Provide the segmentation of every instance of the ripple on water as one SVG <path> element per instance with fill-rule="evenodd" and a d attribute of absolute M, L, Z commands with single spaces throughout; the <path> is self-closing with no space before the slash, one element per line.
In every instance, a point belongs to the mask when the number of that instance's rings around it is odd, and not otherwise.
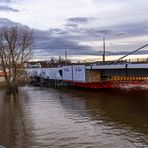
<path fill-rule="evenodd" d="M 22 90 L 22 94 L 19 99 L 19 103 L 17 104 L 5 102 L 2 97 L 0 100 L 0 106 L 1 104 L 0 113 L 0 143 L 10 148 L 15 147 L 42 148 L 57 148 L 61 147 L 68 148 L 115 148 L 123 148 L 128 147 L 132 148 L 139 147 L 148 147 L 148 134 L 145 132 L 148 131 L 148 120 L 147 116 L 148 110 L 148 101 L 147 92 L 141 94 L 141 101 L 137 101 L 132 102 L 134 96 L 132 92 L 122 93 L 122 90 L 119 95 L 114 93 L 110 91 L 106 92 L 102 91 L 96 92 L 88 92 L 81 90 L 58 90 L 42 88 L 24 87 Z M 4 125 L 9 128 L 9 130 L 3 130 Z M 137 111 L 137 108 L 142 108 L 142 110 Z M 137 114 L 139 120 L 135 119 Z M 136 111 L 136 115 L 134 114 Z"/>

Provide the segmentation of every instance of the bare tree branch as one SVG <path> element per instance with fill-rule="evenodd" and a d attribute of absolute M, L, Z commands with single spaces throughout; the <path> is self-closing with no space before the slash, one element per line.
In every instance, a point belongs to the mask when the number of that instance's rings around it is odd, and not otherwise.
<path fill-rule="evenodd" d="M 33 32 L 28 28 L 20 27 L 16 26 L 12 27 L 3 26 L 5 27 L 0 28 L 0 57 L 1 67 L 5 75 L 6 82 L 7 88 L 8 89 L 15 91 L 19 90 L 18 89 L 18 86 L 19 80 L 24 69 L 24 63 L 28 61 L 30 59 L 31 55 L 31 47 L 33 40 L 32 41 L 32 36 Z"/>

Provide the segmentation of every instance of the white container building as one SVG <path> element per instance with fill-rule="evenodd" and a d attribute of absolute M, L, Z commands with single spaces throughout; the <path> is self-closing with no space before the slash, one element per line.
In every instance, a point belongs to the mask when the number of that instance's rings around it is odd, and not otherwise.
<path fill-rule="evenodd" d="M 62 68 L 46 68 L 45 71 L 45 78 L 58 80 L 62 80 Z"/>
<path fill-rule="evenodd" d="M 86 80 L 86 74 L 85 69 L 85 65 L 73 65 L 73 81 L 85 82 Z"/>
<path fill-rule="evenodd" d="M 73 74 L 72 70 L 73 70 L 71 65 L 69 66 L 63 66 L 62 69 L 63 80 L 70 81 L 74 80 L 73 79 Z"/>

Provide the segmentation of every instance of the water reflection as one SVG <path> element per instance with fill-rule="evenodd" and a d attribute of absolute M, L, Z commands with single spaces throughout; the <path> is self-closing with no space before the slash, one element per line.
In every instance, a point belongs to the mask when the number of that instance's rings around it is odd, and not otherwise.
<path fill-rule="evenodd" d="M 69 108 L 74 111 L 80 111 L 81 116 L 82 114 L 81 112 L 89 113 L 89 114 L 93 120 L 97 120 L 98 116 L 102 115 L 102 118 L 105 118 L 114 122 L 118 122 L 121 124 L 130 126 L 140 130 L 144 133 L 148 133 L 148 94 L 147 90 L 139 90 L 135 89 L 137 90 L 131 90 L 127 91 L 123 90 L 118 90 L 118 93 L 116 90 L 98 91 L 90 91 L 80 90 L 82 91 L 73 90 L 66 92 L 62 98 L 64 98 L 62 102 L 63 102 L 63 105 L 68 107 Z M 68 96 L 67 93 L 71 93 Z"/>
<path fill-rule="evenodd" d="M 25 115 L 24 108 L 24 99 L 27 98 L 27 93 L 22 95 L 10 97 L 11 96 L 5 96 L 5 92 L 1 92 L 0 97 L 1 95 L 0 102 L 0 145 L 6 146 L 8 148 L 14 148 L 16 147 L 21 148 L 26 146 L 29 145 L 29 131 L 27 128 L 27 127 L 26 123 L 31 125 L 31 119 L 28 119 L 28 116 Z M 33 136 L 30 137 L 33 138 Z"/>
<path fill-rule="evenodd" d="M 88 147 L 95 148 L 104 148 L 108 147 L 112 148 L 139 147 L 148 147 L 148 91 L 143 89 L 133 90 L 100 90 L 96 91 L 69 89 L 61 90 L 57 90 L 46 88 L 41 88 L 26 87 L 22 88 L 21 95 L 15 100 L 8 101 L 1 90 L 0 95 L 0 145 L 4 145 L 8 148 L 48 148 L 53 147 L 57 148 L 61 147 L 68 148 L 84 148 Z"/>
<path fill-rule="evenodd" d="M 93 93 L 89 91 L 83 91 L 71 90 L 70 94 L 68 96 L 66 91 L 65 93 L 62 102 L 64 106 L 71 110 L 73 112 L 81 115 L 82 116 L 89 117 L 88 119 L 92 121 L 93 121 L 100 126 L 100 124 L 105 126 L 106 127 L 101 130 L 106 134 L 113 136 L 114 134 L 123 137 L 133 144 L 135 146 L 139 146 L 141 142 L 143 147 L 144 146 L 148 146 L 148 94 L 147 90 L 140 90 L 134 89 L 136 90 L 131 90 L 127 91 L 123 90 L 118 90 L 118 92 L 114 90 L 102 91 L 93 91 Z M 81 105 L 77 105 L 77 100 L 81 101 Z M 72 97 L 69 96 L 71 95 Z"/>

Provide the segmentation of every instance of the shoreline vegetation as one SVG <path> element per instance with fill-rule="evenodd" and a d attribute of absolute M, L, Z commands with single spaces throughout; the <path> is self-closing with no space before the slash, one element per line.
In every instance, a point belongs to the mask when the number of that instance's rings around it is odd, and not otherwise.
<path fill-rule="evenodd" d="M 30 78 L 28 76 L 24 76 L 24 78 L 22 78 L 22 79 L 18 81 L 18 86 L 23 86 L 30 83 Z M 6 81 L 4 80 L 5 81 L 1 81 L 0 84 L 0 88 L 2 88 L 6 87 Z"/>
<path fill-rule="evenodd" d="M 30 29 L 26 27 L 14 26 L 10 27 L 6 26 L 4 26 L 0 28 L 0 51 L 1 69 L 2 71 L 6 82 L 1 84 L 5 84 L 6 93 L 11 95 L 12 94 L 16 95 L 19 93 L 19 89 L 18 88 L 21 83 L 24 82 L 23 78 L 24 80 L 25 63 L 27 62 L 31 59 L 32 51 L 31 53 L 32 49 L 33 37 L 32 38 L 33 33 Z"/>

